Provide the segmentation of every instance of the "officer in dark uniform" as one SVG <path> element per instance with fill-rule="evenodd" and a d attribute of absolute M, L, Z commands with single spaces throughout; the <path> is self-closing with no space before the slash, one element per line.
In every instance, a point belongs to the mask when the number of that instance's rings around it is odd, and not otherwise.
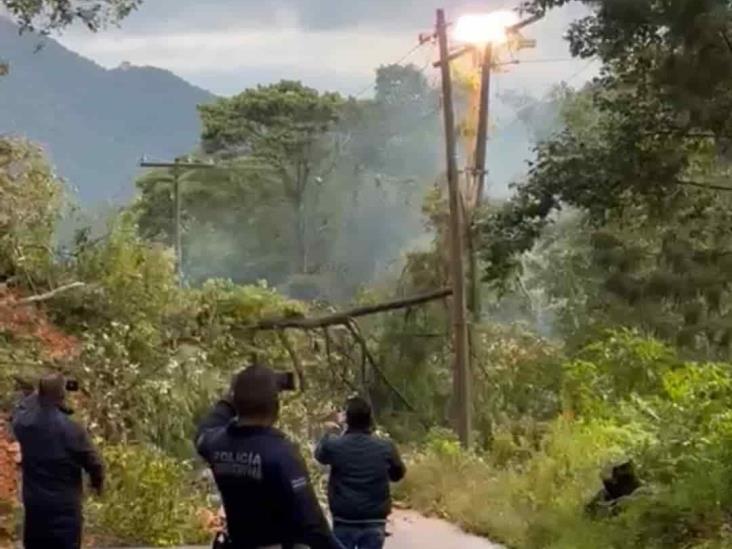
<path fill-rule="evenodd" d="M 62 375 L 51 375 L 41 379 L 37 393 L 26 397 L 14 411 L 12 421 L 13 432 L 21 448 L 23 481 L 22 491 L 25 511 L 24 534 L 24 549 L 80 549 L 82 536 L 82 522 L 83 470 L 90 476 L 92 488 L 101 493 L 104 480 L 103 463 L 84 429 L 69 418 L 71 411 L 64 406 L 66 391 L 66 381 Z"/>
<path fill-rule="evenodd" d="M 198 452 L 210 466 L 222 497 L 231 546 L 235 549 L 256 549 L 270 547 L 289 549 L 303 545 L 312 549 L 342 549 L 330 529 L 314 493 L 305 464 L 297 449 L 281 432 L 274 428 L 279 414 L 279 392 L 281 388 L 277 373 L 264 366 L 254 364 L 234 377 L 229 395 L 217 403 L 201 424 L 197 434 L 196 445 Z"/>

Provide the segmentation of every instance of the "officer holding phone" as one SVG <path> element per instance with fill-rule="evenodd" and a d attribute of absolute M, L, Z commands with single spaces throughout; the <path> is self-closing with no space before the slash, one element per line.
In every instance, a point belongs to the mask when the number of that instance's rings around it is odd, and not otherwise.
<path fill-rule="evenodd" d="M 197 451 L 210 467 L 223 501 L 228 531 L 228 540 L 217 542 L 222 546 L 234 549 L 255 549 L 273 547 L 288 549 L 304 546 L 313 549 L 342 549 L 330 529 L 315 495 L 303 460 L 295 446 L 281 432 L 274 428 L 279 414 L 279 392 L 293 389 L 292 375 L 276 373 L 266 366 L 256 364 L 235 375 L 228 395 L 216 404 L 200 425 L 196 439 Z"/>
<path fill-rule="evenodd" d="M 93 446 L 86 431 L 69 417 L 73 413 L 65 404 L 66 391 L 79 390 L 75 381 L 67 380 L 58 373 L 41 378 L 37 392 L 25 398 L 14 411 L 12 421 L 13 432 L 20 445 L 22 459 L 24 518 L 24 549 L 80 549 L 82 536 L 82 524 L 83 470 L 89 475 L 93 489 L 101 493 L 104 480 L 104 468 L 99 454 Z"/>

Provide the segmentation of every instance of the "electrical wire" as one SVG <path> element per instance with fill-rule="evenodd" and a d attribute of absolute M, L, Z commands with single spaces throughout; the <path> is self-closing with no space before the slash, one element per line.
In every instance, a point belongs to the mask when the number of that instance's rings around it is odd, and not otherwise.
<path fill-rule="evenodd" d="M 564 82 L 568 84 L 570 83 L 584 73 L 588 69 L 597 61 L 597 57 L 593 57 L 584 66 L 574 73 L 566 80 Z"/>
<path fill-rule="evenodd" d="M 424 42 L 420 42 L 417 44 L 406 53 L 394 62 L 390 63 L 390 65 L 400 65 L 426 44 L 430 41 Z M 373 89 L 373 83 L 371 83 L 366 86 L 353 95 L 354 98 L 359 98 L 365 94 Z"/>
<path fill-rule="evenodd" d="M 549 59 L 531 59 L 527 60 L 513 59 L 512 60 L 498 63 L 494 66 L 518 65 L 527 64 L 561 63 L 559 62 L 571 62 L 577 60 L 574 58 L 551 58 Z"/>

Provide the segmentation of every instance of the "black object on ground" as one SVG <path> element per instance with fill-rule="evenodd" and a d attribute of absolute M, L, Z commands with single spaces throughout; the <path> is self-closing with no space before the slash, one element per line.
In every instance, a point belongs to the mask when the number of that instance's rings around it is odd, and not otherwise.
<path fill-rule="evenodd" d="M 616 514 L 619 510 L 618 504 L 625 498 L 633 494 L 640 488 L 642 484 L 636 475 L 634 465 L 632 461 L 626 461 L 613 467 L 609 475 L 602 477 L 603 487 L 590 502 L 586 507 L 587 512 L 595 517 L 612 515 Z"/>

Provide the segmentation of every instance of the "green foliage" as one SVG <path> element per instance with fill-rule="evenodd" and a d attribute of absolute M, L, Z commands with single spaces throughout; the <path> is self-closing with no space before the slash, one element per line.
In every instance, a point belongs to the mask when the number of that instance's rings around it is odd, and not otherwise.
<path fill-rule="evenodd" d="M 199 107 L 204 128 L 202 138 L 206 152 L 232 156 L 249 155 L 256 161 L 265 164 L 265 169 L 273 171 L 272 176 L 282 187 L 282 195 L 292 208 L 292 239 L 294 243 L 296 272 L 307 273 L 309 269 L 309 253 L 312 230 L 307 226 L 311 211 L 306 211 L 308 198 L 317 201 L 312 192 L 312 184 L 319 184 L 334 166 L 341 144 L 339 136 L 330 132 L 339 118 L 342 100 L 336 93 L 321 94 L 296 82 L 284 81 L 277 84 L 250 89 L 232 98 L 219 100 L 216 104 Z"/>
<path fill-rule="evenodd" d="M 113 321 L 134 324 L 141 322 L 159 322 L 179 296 L 174 272 L 173 259 L 169 251 L 159 246 L 151 245 L 138 236 L 136 221 L 132 215 L 126 213 L 111 222 L 109 235 L 100 243 L 89 243 L 84 234 L 80 233 L 77 243 L 74 268 L 82 279 L 98 287 L 98 292 L 89 299 L 87 295 L 79 305 L 78 319 L 85 323 L 97 320 L 104 322 Z"/>
<path fill-rule="evenodd" d="M 514 430 L 517 436 L 531 436 L 532 426 L 524 424 L 527 417 L 532 419 L 529 423 L 546 421 L 556 416 L 561 406 L 559 397 L 563 376 L 560 350 L 556 345 L 536 336 L 521 326 L 506 326 L 483 324 L 475 330 L 479 338 L 479 352 L 474 360 L 475 383 L 474 392 L 475 428 L 487 444 L 491 444 L 491 435 L 495 428 L 507 432 Z"/>
<path fill-rule="evenodd" d="M 185 543 L 205 543 L 209 540 L 200 516 L 201 510 L 205 508 L 206 497 L 203 489 L 192 482 L 192 469 L 189 464 L 172 459 L 154 448 L 140 445 L 127 446 L 109 446 L 104 448 L 104 458 L 107 469 L 107 483 L 103 497 L 93 500 L 87 507 L 88 520 L 91 533 L 105 540 L 160 547 L 181 545 Z"/>
<path fill-rule="evenodd" d="M 51 246 L 54 227 L 60 213 L 63 191 L 62 183 L 56 178 L 42 151 L 36 146 L 20 139 L 4 138 L 0 140 L 0 279 L 16 276 L 24 279 L 24 283 L 47 275 L 54 255 Z"/>
<path fill-rule="evenodd" d="M 549 422 L 533 443 L 522 442 L 502 427 L 496 431 L 490 451 L 486 455 L 466 453 L 449 438 L 433 433 L 414 457 L 409 476 L 400 495 L 417 508 L 440 513 L 470 529 L 516 547 L 537 548 L 642 548 L 723 546 L 729 535 L 730 478 L 732 379 L 732 366 L 725 364 L 683 363 L 669 347 L 626 331 L 612 333 L 570 356 L 563 364 L 562 392 L 570 408 Z M 593 520 L 583 509 L 600 487 L 600 474 L 607 465 L 632 457 L 646 486 L 620 504 L 619 514 Z"/>
<path fill-rule="evenodd" d="M 643 339 L 628 331 L 609 333 L 605 339 L 591 344 L 577 353 L 575 357 L 564 366 L 563 400 L 565 410 L 591 417 L 603 416 L 606 409 L 610 412 L 623 400 L 631 397 L 658 394 L 662 386 L 664 374 L 678 365 L 679 361 L 671 350 L 657 341 Z"/>
<path fill-rule="evenodd" d="M 16 22 L 20 25 L 22 30 L 37 30 L 47 33 L 53 30 L 63 29 L 76 22 L 80 22 L 90 30 L 94 32 L 109 23 L 117 22 L 128 15 L 141 4 L 143 0 L 101 0 L 95 1 L 65 0 L 36 0 L 32 1 L 16 0 L 3 0 L 2 4 Z"/>
<path fill-rule="evenodd" d="M 694 216 L 716 230 L 716 223 L 725 226 L 718 213 L 699 205 L 708 197 L 699 195 L 700 189 L 723 185 L 729 178 L 726 162 L 730 92 L 728 75 L 732 69 L 732 58 L 726 36 L 732 7 L 724 0 L 697 2 L 687 0 L 622 2 L 586 2 L 592 14 L 574 23 L 568 37 L 574 54 L 586 57 L 598 55 L 604 63 L 602 74 L 577 100 L 569 96 L 571 108 L 564 108 L 564 130 L 539 145 L 527 182 L 503 209 L 487 217 L 484 228 L 493 239 L 485 251 L 488 279 L 500 286 L 520 264 L 519 255 L 531 249 L 556 211 L 568 205 L 580 209 L 596 229 L 630 222 L 639 232 L 651 230 L 640 243 L 643 252 L 662 250 L 665 228 L 676 230 L 678 223 L 693 225 Z M 704 234 L 689 247 L 695 252 L 728 253 L 728 244 L 722 239 L 710 243 Z M 628 297 L 638 294 L 633 279 L 625 277 L 612 283 Z M 532 10 L 539 11 L 569 2 L 562 0 L 537 0 L 525 3 Z M 687 272 L 700 270 L 697 265 L 687 264 Z M 700 330 L 695 330 L 683 337 L 694 338 Z"/>
<path fill-rule="evenodd" d="M 693 0 L 636 0 L 632 2 L 576 0 L 592 9 L 591 14 L 573 23 L 568 36 L 572 54 L 587 58 L 598 55 L 615 74 L 607 76 L 606 85 L 626 85 L 637 80 L 658 94 L 660 99 L 674 108 L 680 128 L 687 129 L 698 126 L 711 130 L 720 136 L 730 131 L 728 113 L 732 96 L 729 82 L 732 71 L 732 60 L 729 37 L 730 15 L 732 8 L 728 0 L 697 1 Z M 574 0 L 527 0 L 523 5 L 531 11 L 542 11 L 569 3 Z"/>

